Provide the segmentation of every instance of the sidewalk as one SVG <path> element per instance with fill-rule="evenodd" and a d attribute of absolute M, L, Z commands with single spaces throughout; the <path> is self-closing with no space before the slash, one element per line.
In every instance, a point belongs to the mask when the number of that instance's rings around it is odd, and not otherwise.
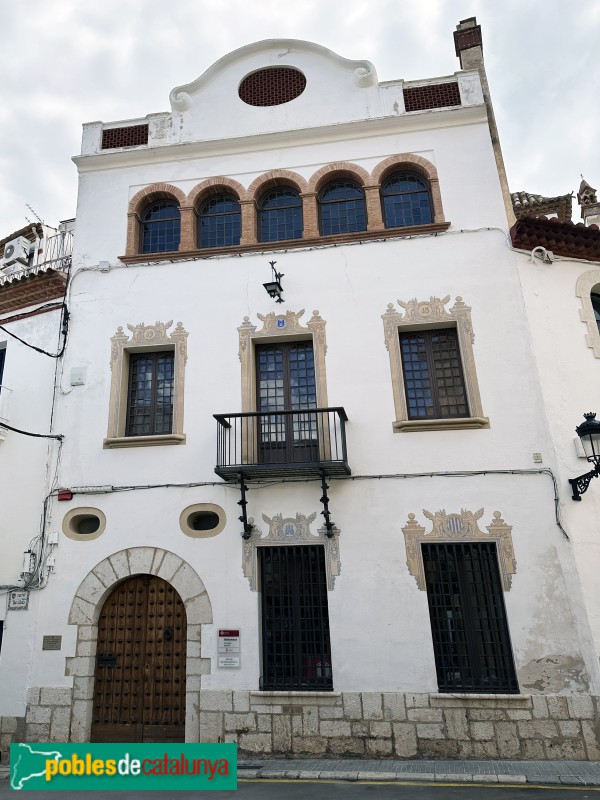
<path fill-rule="evenodd" d="M 238 761 L 238 779 L 266 778 L 309 779 L 361 781 L 430 781 L 514 784 L 575 785 L 600 786 L 600 761 L 520 761 L 496 760 L 492 761 L 426 760 L 402 760 L 318 759 L 262 760 L 257 759 Z"/>
<path fill-rule="evenodd" d="M 370 781 L 433 781 L 453 783 L 477 783 L 600 786 L 600 761 L 511 761 L 407 760 L 311 759 L 239 760 L 238 765 L 238 779 L 276 779 Z M 8 778 L 8 768 L 0 765 L 0 780 Z"/>

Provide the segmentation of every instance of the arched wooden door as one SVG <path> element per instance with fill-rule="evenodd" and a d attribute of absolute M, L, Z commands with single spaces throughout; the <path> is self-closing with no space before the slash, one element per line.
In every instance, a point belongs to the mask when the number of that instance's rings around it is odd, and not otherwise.
<path fill-rule="evenodd" d="M 91 742 L 185 742 L 186 616 L 184 605 L 177 591 L 163 579 L 149 575 L 138 575 L 124 581 L 114 589 L 104 603 L 99 620 Z"/>

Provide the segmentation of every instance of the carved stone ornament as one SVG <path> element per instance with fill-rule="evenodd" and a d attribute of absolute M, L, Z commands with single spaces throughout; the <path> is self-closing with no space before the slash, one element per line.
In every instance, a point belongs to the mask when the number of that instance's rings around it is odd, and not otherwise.
<path fill-rule="evenodd" d="M 433 513 L 423 509 L 424 516 L 432 522 L 432 529 L 428 532 L 415 520 L 415 514 L 409 514 L 407 524 L 402 530 L 404 534 L 407 557 L 407 565 L 410 573 L 416 580 L 418 588 L 422 591 L 426 591 L 426 585 L 421 543 L 452 542 L 496 542 L 498 562 L 503 589 L 508 592 L 511 587 L 512 576 L 516 571 L 516 562 L 512 539 L 512 526 L 507 525 L 498 511 L 493 512 L 493 520 L 487 528 L 487 534 L 478 527 L 478 521 L 484 514 L 483 508 L 474 513 L 463 509 L 460 514 L 456 513 L 448 514 L 443 510 Z"/>
<path fill-rule="evenodd" d="M 597 292 L 600 282 L 600 270 L 594 269 L 581 274 L 578 279 L 576 285 L 576 295 L 581 299 L 582 305 L 580 312 L 581 319 L 587 326 L 586 340 L 588 347 L 592 348 L 596 358 L 600 358 L 600 335 L 594 309 L 591 298 L 591 291 Z"/>
<path fill-rule="evenodd" d="M 187 345 L 188 333 L 179 321 L 170 335 L 168 331 L 174 323 L 171 319 L 167 324 L 157 321 L 154 325 L 136 324 L 127 324 L 127 329 L 133 334 L 129 338 L 120 325 L 111 340 L 111 383 L 108 428 L 107 436 L 104 442 L 104 447 L 145 446 L 152 444 L 180 444 L 185 442 L 183 410 L 185 365 L 187 361 Z M 125 436 L 127 397 L 126 387 L 129 368 L 129 354 L 142 352 L 145 347 L 154 351 L 163 348 L 174 353 L 174 368 L 173 389 L 174 395 L 172 429 L 169 434 L 154 436 Z"/>
<path fill-rule="evenodd" d="M 327 323 L 320 315 L 318 310 L 314 310 L 312 316 L 304 326 L 300 321 L 305 313 L 305 308 L 297 312 L 289 310 L 284 314 L 269 313 L 265 315 L 256 313 L 263 326 L 259 331 L 247 315 L 238 329 L 239 337 L 239 356 L 242 367 L 242 413 L 256 411 L 256 397 L 253 349 L 250 342 L 269 336 L 270 341 L 280 337 L 283 342 L 288 336 L 295 340 L 312 339 L 313 345 L 317 400 L 318 407 L 328 407 L 327 399 L 325 357 L 327 350 L 325 327 Z"/>
<path fill-rule="evenodd" d="M 384 328 L 384 341 L 389 354 L 396 419 L 393 425 L 394 431 L 431 430 L 454 428 L 474 428 L 489 427 L 489 419 L 484 416 L 478 384 L 473 349 L 473 344 L 475 339 L 471 318 L 471 308 L 464 303 L 462 297 L 457 296 L 454 304 L 450 309 L 445 308 L 450 301 L 450 295 L 440 298 L 432 296 L 427 302 L 414 299 L 408 301 L 398 300 L 398 304 L 405 312 L 398 311 L 391 302 L 382 316 Z M 410 331 L 425 329 L 449 327 L 456 330 L 459 345 L 469 411 L 469 417 L 416 420 L 409 420 L 400 346 L 399 333 L 404 326 Z"/>
<path fill-rule="evenodd" d="M 249 579 L 251 591 L 257 591 L 257 549 L 262 546 L 285 545 L 291 546 L 322 543 L 325 549 L 325 558 L 327 589 L 331 591 L 334 587 L 335 577 L 340 576 L 341 566 L 339 551 L 339 538 L 340 530 L 334 526 L 333 536 L 329 539 L 325 527 L 318 529 L 316 533 L 311 533 L 310 526 L 315 520 L 317 515 L 315 511 L 308 516 L 296 512 L 295 518 L 284 518 L 282 514 L 277 514 L 271 518 L 263 514 L 262 519 L 269 527 L 268 533 L 263 536 L 260 530 L 255 527 L 249 540 L 243 540 L 243 575 Z"/>

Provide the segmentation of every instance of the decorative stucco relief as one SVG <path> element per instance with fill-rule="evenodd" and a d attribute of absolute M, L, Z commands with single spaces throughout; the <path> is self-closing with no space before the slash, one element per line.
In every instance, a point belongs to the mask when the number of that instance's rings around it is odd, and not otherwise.
<path fill-rule="evenodd" d="M 255 411 L 256 401 L 253 346 L 251 342 L 267 337 L 273 339 L 290 337 L 297 340 L 312 339 L 313 344 L 317 401 L 318 407 L 327 407 L 327 397 L 325 359 L 327 348 L 325 328 L 327 323 L 320 315 L 318 310 L 314 310 L 312 316 L 304 326 L 300 321 L 305 312 L 305 308 L 297 312 L 289 310 L 284 314 L 269 313 L 265 315 L 257 313 L 257 317 L 264 324 L 259 331 L 247 315 L 238 329 L 239 337 L 239 356 L 242 368 L 242 413 Z"/>
<path fill-rule="evenodd" d="M 245 577 L 249 579 L 251 591 L 257 591 L 257 549 L 262 546 L 287 545 L 291 546 L 322 543 L 325 549 L 325 558 L 327 590 L 333 590 L 336 577 L 340 575 L 341 565 L 339 550 L 339 540 L 340 530 L 334 526 L 333 536 L 329 538 L 325 527 L 318 529 L 316 533 L 311 533 L 310 526 L 315 520 L 318 513 L 314 512 L 307 516 L 297 512 L 294 518 L 284 518 L 282 514 L 277 514 L 270 518 L 263 513 L 262 518 L 269 527 L 268 533 L 263 536 L 260 530 L 254 527 L 251 537 L 243 542 L 243 572 Z"/>
<path fill-rule="evenodd" d="M 516 571 L 516 562 L 512 539 L 512 526 L 507 525 L 498 511 L 493 512 L 493 520 L 487 528 L 487 534 L 479 528 L 478 521 L 484 514 L 483 508 L 474 513 L 463 509 L 460 514 L 456 513 L 447 514 L 444 509 L 434 513 L 423 509 L 424 516 L 432 522 L 432 529 L 428 532 L 416 521 L 415 514 L 409 513 L 406 526 L 402 528 L 404 534 L 407 557 L 407 565 L 410 573 L 416 580 L 418 588 L 422 591 L 426 591 L 426 585 L 421 543 L 450 542 L 496 542 L 499 568 L 503 589 L 508 592 L 511 587 L 512 576 Z"/>

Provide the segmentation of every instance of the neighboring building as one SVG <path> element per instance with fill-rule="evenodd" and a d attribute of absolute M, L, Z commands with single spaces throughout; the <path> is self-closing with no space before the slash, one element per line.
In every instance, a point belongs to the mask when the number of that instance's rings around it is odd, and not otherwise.
<path fill-rule="evenodd" d="M 64 435 L 58 484 L 48 504 L 48 535 L 59 534 L 55 570 L 37 614 L 30 675 L 10 677 L 19 711 L 0 711 L 31 740 L 236 741 L 242 754 L 308 754 L 416 757 L 598 758 L 595 697 L 600 686 L 593 607 L 581 591 L 573 545 L 558 522 L 553 474 L 557 468 L 521 287 L 521 255 L 506 245 L 513 214 L 483 65 L 480 28 L 473 18 L 460 23 L 454 37 L 462 71 L 429 80 L 378 82 L 374 66 L 302 41 L 269 39 L 226 55 L 196 81 L 171 91 L 171 111 L 142 119 L 84 125 L 74 265 L 70 288 L 70 338 L 61 366 L 53 429 Z M 57 650 L 42 650 L 49 635 Z"/>
<path fill-rule="evenodd" d="M 577 196 L 583 221 L 576 224 L 549 219 L 544 216 L 519 219 L 510 232 L 513 246 L 527 252 L 517 258 L 544 404 L 556 457 L 556 474 L 561 498 L 560 511 L 564 526 L 568 533 L 591 626 L 594 651 L 600 654 L 600 598 L 597 587 L 598 566 L 600 562 L 600 495 L 595 480 L 578 503 L 573 501 L 568 481 L 587 473 L 593 465 L 587 462 L 584 449 L 574 429 L 584 422 L 584 413 L 599 412 L 600 382 L 600 230 L 600 208 L 595 189 L 582 179 Z M 585 481 L 578 488 L 580 492 L 586 492 Z"/>
<path fill-rule="evenodd" d="M 72 221 L 60 224 L 59 230 L 40 224 L 30 225 L 0 240 L 0 466 L 2 477 L 0 485 L 0 527 L 3 555 L 0 561 L 0 644 L 0 685 L 2 689 L 0 704 L 0 747 L 4 753 L 10 739 L 16 734 L 22 736 L 26 690 L 35 680 L 36 665 L 32 652 L 36 626 L 42 603 L 42 588 L 48 582 L 54 547 L 49 537 L 52 510 L 45 499 L 56 485 L 60 443 L 53 430 L 54 388 L 60 362 L 57 357 L 62 350 L 67 323 L 64 301 L 72 244 Z"/>
<path fill-rule="evenodd" d="M 550 198 L 521 191 L 511 194 L 514 213 L 518 219 L 529 216 L 538 216 L 543 215 L 549 218 L 555 218 L 560 222 L 570 221 L 572 214 L 572 194 L 563 195 Z"/>

